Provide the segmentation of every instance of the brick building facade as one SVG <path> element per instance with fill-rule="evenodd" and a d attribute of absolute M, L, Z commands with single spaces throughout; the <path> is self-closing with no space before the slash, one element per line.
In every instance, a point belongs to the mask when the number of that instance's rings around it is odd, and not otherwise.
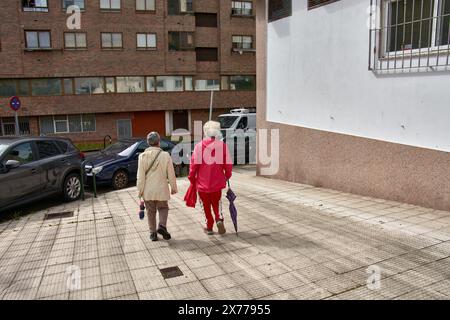
<path fill-rule="evenodd" d="M 256 107 L 255 19 L 252 1 L 204 0 L 5 0 L 0 2 L 0 135 L 14 134 L 13 114 L 8 105 L 11 96 L 19 96 L 23 105 L 19 113 L 21 134 L 55 134 L 69 137 L 78 142 L 102 141 L 107 134 L 115 140 L 120 137 L 141 136 L 152 129 L 169 136 L 173 130 L 182 128 L 193 131 L 194 120 L 207 121 L 211 94 L 214 89 L 214 116 L 235 107 Z M 69 29 L 75 11 L 67 12 L 66 8 L 74 4 L 81 8 L 79 29 Z"/>

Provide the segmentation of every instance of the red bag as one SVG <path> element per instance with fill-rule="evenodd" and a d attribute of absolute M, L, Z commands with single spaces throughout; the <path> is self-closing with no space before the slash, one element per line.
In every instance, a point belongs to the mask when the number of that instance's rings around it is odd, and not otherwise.
<path fill-rule="evenodd" d="M 195 208 L 195 207 L 197 200 L 197 190 L 195 184 L 193 184 L 191 183 L 188 189 L 184 198 L 184 202 L 185 201 L 187 206 L 190 207 Z"/>

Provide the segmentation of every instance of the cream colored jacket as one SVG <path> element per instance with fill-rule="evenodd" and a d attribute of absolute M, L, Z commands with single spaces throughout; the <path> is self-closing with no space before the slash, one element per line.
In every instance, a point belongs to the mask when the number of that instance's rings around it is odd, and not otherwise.
<path fill-rule="evenodd" d="M 170 199 L 170 195 L 169 184 L 174 193 L 178 192 L 174 168 L 170 154 L 166 152 L 162 151 L 146 176 L 146 172 L 159 152 L 160 148 L 158 147 L 149 147 L 143 153 L 139 155 L 137 178 L 137 183 L 138 195 L 146 201 L 166 201 Z"/>

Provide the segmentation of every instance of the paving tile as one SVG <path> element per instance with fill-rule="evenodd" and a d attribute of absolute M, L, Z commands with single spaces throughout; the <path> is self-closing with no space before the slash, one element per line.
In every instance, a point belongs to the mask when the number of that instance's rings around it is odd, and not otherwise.
<path fill-rule="evenodd" d="M 132 281 L 128 281 L 130 282 L 126 282 L 109 285 L 102 286 L 102 290 L 103 296 L 106 299 L 111 299 L 133 294 L 136 294 L 136 290 L 134 285 Z"/>
<path fill-rule="evenodd" d="M 216 277 L 203 280 L 200 281 L 204 288 L 209 292 L 214 292 L 222 290 L 229 288 L 235 287 L 237 284 L 230 275 L 222 275 Z"/>

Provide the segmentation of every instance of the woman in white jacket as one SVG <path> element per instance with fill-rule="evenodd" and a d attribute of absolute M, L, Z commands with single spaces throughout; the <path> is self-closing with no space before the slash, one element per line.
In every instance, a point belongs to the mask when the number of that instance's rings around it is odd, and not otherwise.
<path fill-rule="evenodd" d="M 139 198 L 144 200 L 148 215 L 148 220 L 150 231 L 150 238 L 153 242 L 158 240 L 158 233 L 162 235 L 165 240 L 170 240 L 171 236 L 167 229 L 167 221 L 169 209 L 168 202 L 170 195 L 178 192 L 174 167 L 170 154 L 163 151 L 160 147 L 160 135 L 156 132 L 150 132 L 147 137 L 147 141 L 150 147 L 145 150 L 139 157 L 137 177 L 137 186 Z M 156 212 L 159 211 L 159 225 L 157 230 L 156 226 Z"/>

